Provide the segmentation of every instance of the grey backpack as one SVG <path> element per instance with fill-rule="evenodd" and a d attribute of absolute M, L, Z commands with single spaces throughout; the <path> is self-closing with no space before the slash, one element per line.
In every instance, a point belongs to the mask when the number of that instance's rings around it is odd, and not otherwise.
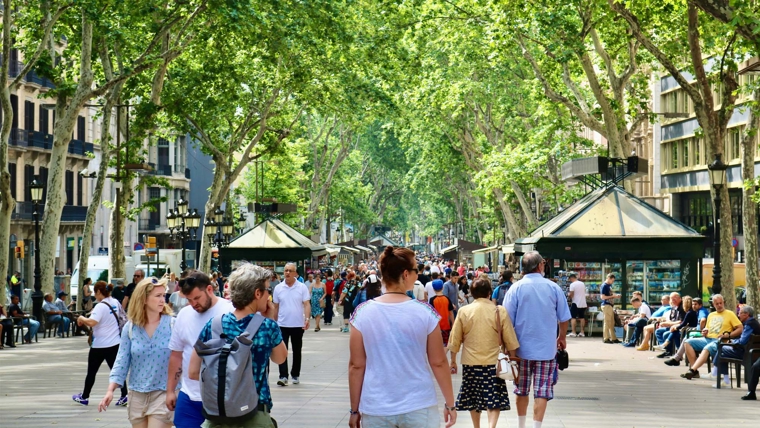
<path fill-rule="evenodd" d="M 202 359 L 200 379 L 204 417 L 210 421 L 223 424 L 239 424 L 253 418 L 258 408 L 259 395 L 253 379 L 251 347 L 252 340 L 265 318 L 259 314 L 255 314 L 245 331 L 230 343 L 223 337 L 223 332 L 221 316 L 213 318 L 211 325 L 211 339 L 205 343 L 198 340 L 195 345 L 195 350 Z"/>

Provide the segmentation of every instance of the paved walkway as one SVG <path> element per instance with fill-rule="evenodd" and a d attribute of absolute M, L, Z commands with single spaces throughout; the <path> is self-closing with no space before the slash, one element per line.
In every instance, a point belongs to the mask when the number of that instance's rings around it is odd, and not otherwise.
<path fill-rule="evenodd" d="M 544 424 L 544 428 L 631 427 L 721 427 L 756 426 L 760 417 L 760 402 L 746 402 L 739 400 L 745 389 L 715 390 L 707 379 L 687 381 L 678 376 L 686 369 L 666 367 L 652 352 L 638 352 L 615 345 L 604 345 L 599 338 L 568 338 L 571 367 L 562 373 L 555 391 L 556 399 L 550 402 Z M 43 339 L 38 343 L 0 351 L 0 427 L 129 427 L 125 409 L 112 407 L 105 413 L 97 413 L 97 404 L 106 390 L 108 370 L 103 364 L 88 408 L 72 403 L 70 396 L 81 391 L 86 370 L 87 347 L 85 338 Z M 318 333 L 308 332 L 305 337 L 302 384 L 276 387 L 277 368 L 272 366 L 270 377 L 274 401 L 273 415 L 282 428 L 327 428 L 347 426 L 348 394 L 347 382 L 348 336 L 328 326 Z M 498 427 L 516 428 L 516 413 L 514 409 L 502 414 Z M 457 427 L 473 427 L 468 414 L 460 412 Z M 454 387 L 458 389 L 460 378 L 456 376 Z M 482 426 L 487 426 L 484 414 Z"/>

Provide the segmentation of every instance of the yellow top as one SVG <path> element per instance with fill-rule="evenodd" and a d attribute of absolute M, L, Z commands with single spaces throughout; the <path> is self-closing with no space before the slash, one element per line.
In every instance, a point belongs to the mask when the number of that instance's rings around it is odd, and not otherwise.
<path fill-rule="evenodd" d="M 449 340 L 448 349 L 453 352 L 458 352 L 463 344 L 462 357 L 460 363 L 464 365 L 474 365 L 487 366 L 496 364 L 499 351 L 499 341 L 496 320 L 496 305 L 487 298 L 478 298 L 474 302 L 459 309 Z M 502 336 L 507 350 L 516 350 L 519 346 L 511 320 L 503 306 L 499 306 L 500 316 L 502 327 Z"/>
<path fill-rule="evenodd" d="M 713 312 L 708 315 L 705 328 L 708 329 L 708 338 L 717 338 L 724 332 L 730 332 L 742 324 L 735 313 L 729 310 L 725 310 L 721 312 Z"/>

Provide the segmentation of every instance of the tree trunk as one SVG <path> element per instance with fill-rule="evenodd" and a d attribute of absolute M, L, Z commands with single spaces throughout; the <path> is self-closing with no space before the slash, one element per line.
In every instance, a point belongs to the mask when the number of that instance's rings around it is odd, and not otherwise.
<path fill-rule="evenodd" d="M 509 239 L 513 241 L 527 234 L 526 233 L 513 214 L 512 209 L 508 202 L 506 201 L 504 191 L 499 187 L 494 187 L 493 192 L 497 199 L 505 221 L 509 229 L 509 233 L 508 235 Z"/>
<path fill-rule="evenodd" d="M 746 274 L 747 304 L 756 309 L 760 308 L 760 282 L 758 276 L 758 230 L 756 214 L 757 206 L 755 201 L 754 162 L 757 149 L 756 140 L 756 133 L 760 127 L 760 118 L 756 107 L 750 110 L 750 116 L 742 143 L 742 177 L 744 182 L 743 189 L 743 224 Z M 755 90 L 754 95 L 755 103 L 760 102 L 760 90 Z"/>
<path fill-rule="evenodd" d="M 226 180 L 226 173 L 219 161 L 215 156 L 214 160 L 216 165 L 212 182 L 209 192 L 209 196 L 205 205 L 206 219 L 213 218 L 213 211 L 220 205 L 222 198 L 220 196 L 224 188 L 225 181 L 230 182 L 233 180 Z M 211 245 L 207 240 L 205 221 L 203 221 L 201 240 L 201 251 L 197 268 L 204 272 L 209 272 L 211 267 Z"/>
<path fill-rule="evenodd" d="M 87 211 L 83 233 L 83 242 L 89 239 L 92 235 L 97 212 L 100 206 L 102 198 L 102 193 L 106 178 L 110 156 L 110 122 L 114 100 L 113 95 L 110 95 L 106 98 L 101 125 L 101 161 L 98 171 L 92 198 Z M 81 310 L 84 297 L 84 283 L 88 273 L 88 269 L 90 246 L 85 244 L 81 246 L 79 260 L 79 287 L 77 299 L 77 310 Z M 112 91 L 117 94 L 116 99 L 121 89 L 121 85 L 117 85 L 120 86 Z"/>
<path fill-rule="evenodd" d="M 2 106 L 2 112 L 5 119 L 2 123 L 2 128 L 0 132 L 0 247 L 0 274 L 5 276 L 8 271 L 10 227 L 11 218 L 15 205 L 15 201 L 12 196 L 10 182 L 11 177 L 8 168 L 8 143 L 12 124 L 13 112 L 10 101 L 10 91 L 6 84 L 1 86 L 3 101 Z M 4 306 L 7 300 L 6 287 L 3 285 L 0 289 L 0 303 Z M 3 79 L 0 81 L 4 82 L 7 80 Z"/>
<path fill-rule="evenodd" d="M 537 219 L 532 210 L 530 205 L 527 200 L 524 193 L 516 181 L 511 181 L 511 186 L 514 193 L 522 209 L 524 215 L 527 221 L 526 222 L 530 228 L 538 223 Z"/>

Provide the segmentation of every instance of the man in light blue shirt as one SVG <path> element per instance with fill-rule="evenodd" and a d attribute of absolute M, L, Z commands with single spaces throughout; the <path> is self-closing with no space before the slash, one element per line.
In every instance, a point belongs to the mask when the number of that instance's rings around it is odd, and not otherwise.
<path fill-rule="evenodd" d="M 514 391 L 517 398 L 518 428 L 525 428 L 526 417 L 531 383 L 535 385 L 534 394 L 534 427 L 540 427 L 545 413 L 548 400 L 553 399 L 553 384 L 557 368 L 556 357 L 557 349 L 565 349 L 568 324 L 571 316 L 564 293 L 559 286 L 543 277 L 545 262 L 538 252 L 532 251 L 525 254 L 522 259 L 523 279 L 513 284 L 504 298 L 504 305 L 513 323 L 518 340 L 521 345 L 516 354 L 521 358 L 518 383 Z M 559 335 L 556 331 L 559 323 Z"/>

